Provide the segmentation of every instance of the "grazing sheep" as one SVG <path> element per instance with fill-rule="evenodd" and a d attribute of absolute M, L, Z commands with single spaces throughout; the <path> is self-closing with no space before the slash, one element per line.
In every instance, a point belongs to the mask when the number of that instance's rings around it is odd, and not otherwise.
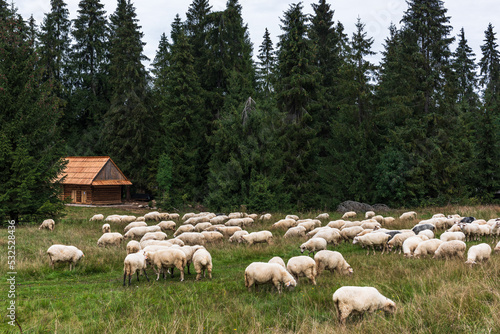
<path fill-rule="evenodd" d="M 208 274 L 209 279 L 212 279 L 212 267 L 213 269 L 211 254 L 205 249 L 199 249 L 192 255 L 192 262 L 195 270 L 197 274 L 196 280 L 200 280 L 202 272 L 205 279 L 205 270 Z"/>
<path fill-rule="evenodd" d="M 380 221 L 379 223 L 384 224 L 390 224 L 395 221 L 395 218 L 391 217 L 384 217 L 381 223 Z"/>
<path fill-rule="evenodd" d="M 141 246 L 139 242 L 135 240 L 132 240 L 128 242 L 126 247 L 127 253 L 128 254 L 136 253 L 140 251 L 141 250 Z"/>
<path fill-rule="evenodd" d="M 440 239 L 441 240 L 447 242 L 445 241 L 458 240 L 465 241 L 465 234 L 462 232 L 445 232 L 441 234 Z"/>
<path fill-rule="evenodd" d="M 369 219 L 375 216 L 375 212 L 373 211 L 366 211 L 365 214 L 365 218 L 368 219 Z"/>
<path fill-rule="evenodd" d="M 435 238 L 435 236 L 434 232 L 428 229 L 424 229 L 426 230 L 423 230 L 417 233 L 417 235 L 424 235 L 428 237 L 430 239 L 431 239 Z"/>
<path fill-rule="evenodd" d="M 298 221 L 298 222 L 297 226 L 301 226 L 305 228 L 306 228 L 307 233 L 317 227 L 320 227 L 321 225 L 321 221 L 314 219 L 315 220 L 310 220 Z"/>
<path fill-rule="evenodd" d="M 375 215 L 377 216 L 373 216 L 372 219 L 373 219 L 381 224 L 383 224 L 385 219 L 384 218 L 382 215 Z"/>
<path fill-rule="evenodd" d="M 352 226 L 354 227 L 343 228 L 340 232 L 341 235 L 344 241 L 348 242 L 351 240 L 353 240 L 356 235 L 363 231 L 363 228 L 360 226 Z"/>
<path fill-rule="evenodd" d="M 120 224 L 122 221 L 121 217 L 117 215 L 111 215 L 107 217 L 106 217 L 104 221 L 110 223 L 116 224 Z"/>
<path fill-rule="evenodd" d="M 375 254 L 375 246 L 379 246 L 382 247 L 382 254 L 384 254 L 384 251 L 387 250 L 387 242 L 389 241 L 390 235 L 386 233 L 382 233 L 374 232 L 376 233 L 371 233 L 361 236 L 356 236 L 353 240 L 353 244 L 359 243 L 363 247 L 367 247 L 367 255 L 369 255 L 369 246 L 373 250 L 373 254 Z"/>
<path fill-rule="evenodd" d="M 282 266 L 286 269 L 286 265 L 284 261 L 281 257 L 276 256 L 272 258 L 267 262 L 270 263 L 276 263 Z"/>
<path fill-rule="evenodd" d="M 144 216 L 141 216 L 136 218 L 136 222 L 145 222 L 145 220 Z"/>
<path fill-rule="evenodd" d="M 229 213 L 228 217 L 229 219 L 238 218 L 243 218 L 244 216 L 245 215 L 241 212 L 232 212 L 230 213 Z"/>
<path fill-rule="evenodd" d="M 217 224 L 221 224 L 225 222 L 225 221 L 229 219 L 230 218 L 226 215 L 219 215 L 221 216 L 217 216 L 210 219 L 210 223 L 214 225 Z"/>
<path fill-rule="evenodd" d="M 161 232 L 161 228 L 158 226 L 155 225 L 151 226 L 133 227 L 125 233 L 124 237 L 125 239 L 129 239 L 140 240 L 146 233 L 151 232 Z"/>
<path fill-rule="evenodd" d="M 343 220 L 334 220 L 336 221 L 331 221 L 326 225 L 327 227 L 340 229 L 344 226 L 346 222 Z"/>
<path fill-rule="evenodd" d="M 333 228 L 326 226 L 322 227 L 318 227 L 314 229 L 313 230 L 306 233 L 306 237 L 309 239 L 313 237 L 319 232 L 325 230 L 333 230 L 337 232 L 340 236 L 340 230 L 336 228 Z"/>
<path fill-rule="evenodd" d="M 362 224 L 362 222 L 360 221 L 348 221 L 344 224 L 343 229 L 353 227 L 361 226 Z"/>
<path fill-rule="evenodd" d="M 111 228 L 109 224 L 107 223 L 106 223 L 102 225 L 102 231 L 103 235 L 105 233 L 109 233 L 111 232 Z"/>
<path fill-rule="evenodd" d="M 470 247 L 467 253 L 467 261 L 464 263 L 471 265 L 471 266 L 483 261 L 488 261 L 491 255 L 492 250 L 490 246 L 486 243 L 483 243 L 473 246 Z"/>
<path fill-rule="evenodd" d="M 420 256 L 433 255 L 434 255 L 437 248 L 445 241 L 443 241 L 439 239 L 431 239 L 423 241 L 422 242 L 418 244 L 413 253 L 414 258 L 419 258 Z"/>
<path fill-rule="evenodd" d="M 205 236 L 204 234 L 196 232 L 184 232 L 175 238 L 183 241 L 185 245 L 191 245 L 189 246 L 198 245 L 204 245 L 206 241 Z"/>
<path fill-rule="evenodd" d="M 318 217 L 317 215 L 315 219 L 325 220 L 329 219 L 329 214 L 327 213 L 321 213 L 323 214 L 319 214 Z"/>
<path fill-rule="evenodd" d="M 183 225 L 189 225 L 187 224 L 196 225 L 200 223 L 210 222 L 210 218 L 207 216 L 196 216 L 192 217 L 183 222 Z"/>
<path fill-rule="evenodd" d="M 283 267 L 279 263 L 252 262 L 245 270 L 245 286 L 251 293 L 251 288 L 254 284 L 257 291 L 257 284 L 273 284 L 276 289 L 277 289 L 280 294 L 282 291 L 282 284 L 290 290 L 296 286 L 296 281 L 290 273 Z"/>
<path fill-rule="evenodd" d="M 399 254 L 401 254 L 403 242 L 410 237 L 417 235 L 412 231 L 408 231 L 410 232 L 405 232 L 398 234 L 396 234 L 393 238 L 389 240 L 387 246 L 388 244 L 389 251 L 395 250 L 399 249 Z"/>
<path fill-rule="evenodd" d="M 402 214 L 399 218 L 401 220 L 412 220 L 417 218 L 417 213 L 413 211 L 409 211 L 411 212 L 406 212 Z"/>
<path fill-rule="evenodd" d="M 185 253 L 179 249 L 171 248 L 165 248 L 167 249 L 162 249 L 155 252 L 145 252 L 147 262 L 154 266 L 155 271 L 157 275 L 157 280 L 159 280 L 160 274 L 162 271 L 165 278 L 164 269 L 172 268 L 171 277 L 175 274 L 173 268 L 177 268 L 180 272 L 180 281 L 184 281 L 184 268 L 187 262 Z"/>
<path fill-rule="evenodd" d="M 351 211 L 347 211 L 349 212 L 345 212 L 341 218 L 344 219 L 346 219 L 355 218 L 357 214 L 355 213 L 357 212 Z"/>
<path fill-rule="evenodd" d="M 180 221 L 179 220 L 180 215 L 177 213 L 169 213 L 168 219 L 176 221 Z"/>
<path fill-rule="evenodd" d="M 84 256 L 83 252 L 74 246 L 62 245 L 57 244 L 49 247 L 47 251 L 49 258 L 51 268 L 54 269 L 55 263 L 62 262 L 69 262 L 70 271 L 75 267 L 77 262 Z"/>
<path fill-rule="evenodd" d="M 176 223 L 173 221 L 162 221 L 156 225 L 159 226 L 163 232 L 171 231 L 175 231 L 176 227 Z"/>
<path fill-rule="evenodd" d="M 127 223 L 127 224 L 138 220 L 135 219 L 137 219 L 136 216 L 126 215 L 121 215 L 123 216 L 119 216 L 121 221 L 121 223 Z"/>
<path fill-rule="evenodd" d="M 297 226 L 297 221 L 293 219 L 282 219 L 272 225 L 271 228 L 274 229 L 279 229 L 288 230 L 289 228 Z"/>
<path fill-rule="evenodd" d="M 500 240 L 496 245 L 494 249 L 495 253 L 499 253 L 500 251 Z"/>
<path fill-rule="evenodd" d="M 186 257 L 186 265 L 188 273 L 188 274 L 192 274 L 190 272 L 190 264 L 192 263 L 192 259 L 193 255 L 197 250 L 201 249 L 205 249 L 204 246 L 200 245 L 194 245 L 192 246 L 187 245 L 177 248 L 179 249 L 185 253 Z M 178 246 L 173 246 L 171 247 L 175 248 Z"/>
<path fill-rule="evenodd" d="M 141 249 L 145 249 L 148 246 L 152 245 L 156 245 L 171 246 L 175 243 L 172 241 L 177 239 L 170 239 L 168 240 L 160 240 L 162 241 L 156 240 L 147 240 L 140 243 Z M 178 240 L 178 241 L 183 244 L 178 246 L 182 246 L 184 245 L 182 241 L 180 240 Z"/>
<path fill-rule="evenodd" d="M 90 218 L 89 221 L 103 221 L 104 219 L 104 215 L 102 214 L 96 214 Z"/>
<path fill-rule="evenodd" d="M 242 235 L 240 241 L 248 243 L 250 245 L 252 245 L 256 243 L 266 243 L 271 244 L 273 236 L 271 232 L 265 230 L 263 231 L 249 233 L 248 235 Z"/>
<path fill-rule="evenodd" d="M 123 286 L 125 286 L 126 277 L 128 276 L 128 285 L 131 286 L 131 278 L 134 273 L 137 273 L 137 281 L 139 281 L 139 274 L 141 270 L 142 270 L 149 283 L 149 279 L 147 275 L 146 269 L 147 265 L 146 260 L 146 255 L 142 252 L 132 253 L 127 255 L 124 261 L 124 269 Z"/>
<path fill-rule="evenodd" d="M 47 219 L 43 221 L 39 227 L 39 230 L 43 229 L 47 229 L 51 231 L 53 231 L 55 226 L 55 221 L 52 219 Z"/>
<path fill-rule="evenodd" d="M 445 231 L 448 232 L 461 232 L 462 230 L 458 224 L 456 224 L 452 225 L 448 230 Z"/>
<path fill-rule="evenodd" d="M 451 240 L 453 241 L 444 242 L 439 246 L 435 253 L 433 258 L 439 259 L 444 257 L 446 259 L 450 259 L 454 257 L 459 257 L 457 258 L 463 259 L 465 253 L 466 247 L 465 242 L 458 240 Z"/>
<path fill-rule="evenodd" d="M 144 217 L 146 221 L 151 220 L 159 222 L 161 220 L 160 215 L 160 213 L 156 211 L 151 211 L 153 212 L 146 213 L 144 216 Z"/>
<path fill-rule="evenodd" d="M 466 237 L 466 241 L 468 241 L 477 240 L 479 235 L 481 234 L 480 228 L 478 224 L 468 223 L 463 223 L 462 221 L 459 225 L 462 231 L 465 235 Z"/>
<path fill-rule="evenodd" d="M 223 224 L 226 226 L 240 226 L 240 227 L 244 226 L 244 222 L 243 218 L 233 218 L 228 220 Z"/>
<path fill-rule="evenodd" d="M 433 231 L 435 228 L 435 226 L 431 224 L 416 224 L 412 229 L 413 232 L 418 235 L 421 231 L 428 230 L 426 229 Z"/>
<path fill-rule="evenodd" d="M 415 250 L 419 243 L 423 242 L 421 241 L 429 240 L 427 236 L 421 235 L 418 235 L 407 238 L 403 243 L 402 248 L 405 257 L 412 257 Z"/>
<path fill-rule="evenodd" d="M 319 276 L 323 270 L 329 270 L 333 274 L 335 270 L 342 275 L 352 275 L 353 271 L 352 267 L 347 263 L 341 253 L 336 251 L 322 250 L 315 254 L 314 258 L 316 265 L 317 275 Z"/>
<path fill-rule="evenodd" d="M 221 242 L 224 240 L 224 236 L 222 233 L 215 231 L 202 231 L 201 234 L 204 235 L 206 244 L 207 243 L 214 243 Z"/>
<path fill-rule="evenodd" d="M 332 228 L 329 228 L 318 231 L 317 234 L 316 232 L 312 238 L 322 238 L 326 240 L 328 244 L 337 245 L 339 244 L 342 239 L 340 233 L 341 232 L 336 229 Z"/>
<path fill-rule="evenodd" d="M 476 218 L 474 217 L 464 217 L 458 222 L 461 223 L 469 224 L 476 220 Z"/>
<path fill-rule="evenodd" d="M 382 310 L 391 314 L 395 313 L 396 309 L 395 303 L 381 294 L 376 288 L 372 287 L 344 286 L 335 291 L 333 295 L 333 301 L 336 307 L 339 321 L 341 325 L 345 325 L 346 318 L 353 312 L 361 313 L 362 314 L 366 312 L 374 312 L 378 310 Z"/>
<path fill-rule="evenodd" d="M 229 242 L 233 243 L 234 242 L 240 242 L 240 239 L 242 235 L 247 235 L 250 233 L 245 230 L 240 230 L 242 231 L 237 231 L 229 238 Z"/>
<path fill-rule="evenodd" d="M 284 218 L 287 219 L 291 219 L 296 221 L 300 219 L 299 218 L 297 215 L 288 215 Z"/>
<path fill-rule="evenodd" d="M 123 235 L 117 232 L 109 232 L 111 233 L 106 233 L 101 236 L 97 242 L 98 247 L 116 246 L 120 246 L 120 245 L 123 240 Z"/>
<path fill-rule="evenodd" d="M 242 229 L 242 228 L 238 226 L 217 226 L 214 230 L 223 234 L 225 238 L 230 238 L 235 232 L 243 230 Z"/>
<path fill-rule="evenodd" d="M 272 219 L 272 215 L 268 213 L 267 214 L 261 215 L 259 218 L 260 221 L 267 222 L 271 220 Z"/>
<path fill-rule="evenodd" d="M 376 230 L 380 228 L 381 228 L 381 224 L 377 222 L 365 222 L 360 225 L 363 229 L 369 229 Z"/>
<path fill-rule="evenodd" d="M 307 256 L 296 256 L 289 259 L 287 263 L 287 271 L 294 277 L 297 282 L 299 277 L 304 276 L 308 278 L 313 285 L 316 285 L 315 277 L 317 276 L 316 264 L 315 260 Z"/>
<path fill-rule="evenodd" d="M 318 251 L 327 249 L 327 242 L 325 239 L 318 237 L 314 237 L 307 241 L 301 245 L 300 246 L 301 253 L 304 253 L 305 250 L 307 250 L 309 255 Z"/>
<path fill-rule="evenodd" d="M 188 225 L 183 225 L 179 226 L 179 227 L 174 233 L 174 237 L 176 237 L 182 234 L 183 233 L 189 232 L 193 232 L 195 228 L 194 225 L 190 224 L 186 224 Z"/>
<path fill-rule="evenodd" d="M 307 230 L 306 229 L 304 226 L 300 226 L 300 225 L 298 226 L 289 228 L 285 234 L 284 234 L 283 238 L 288 238 L 303 237 L 307 236 L 305 234 Z"/>
<path fill-rule="evenodd" d="M 136 227 L 146 227 L 147 225 L 147 223 L 143 221 L 137 221 L 135 222 L 129 223 L 124 229 L 124 233 L 126 234 L 131 228 Z"/>
<path fill-rule="evenodd" d="M 166 233 L 160 231 L 158 232 L 148 232 L 145 234 L 143 236 L 140 240 L 140 242 L 142 242 L 148 240 L 166 240 L 168 237 Z"/>
<path fill-rule="evenodd" d="M 202 222 L 204 223 L 199 223 L 195 225 L 195 227 L 194 232 L 200 232 L 205 231 L 213 225 L 209 222 Z"/>

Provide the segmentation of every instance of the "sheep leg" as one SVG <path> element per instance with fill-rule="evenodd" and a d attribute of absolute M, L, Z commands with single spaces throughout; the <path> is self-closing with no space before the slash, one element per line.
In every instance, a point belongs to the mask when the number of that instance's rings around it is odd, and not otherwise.
<path fill-rule="evenodd" d="M 191 275 L 190 270 L 190 262 L 187 266 L 187 271 L 188 275 Z"/>
<path fill-rule="evenodd" d="M 179 268 L 181 277 L 181 281 L 184 281 L 184 267 L 180 267 L 182 268 Z"/>
<path fill-rule="evenodd" d="M 125 273 L 124 272 L 123 281 L 123 286 L 125 286 L 126 278 L 127 274 Z"/>
<path fill-rule="evenodd" d="M 139 281 L 139 270 L 137 270 L 136 272 L 137 278 L 138 283 Z"/>
<path fill-rule="evenodd" d="M 143 268 L 143 272 L 148 282 L 149 282 L 149 277 L 148 279 L 147 273 L 145 268 Z"/>

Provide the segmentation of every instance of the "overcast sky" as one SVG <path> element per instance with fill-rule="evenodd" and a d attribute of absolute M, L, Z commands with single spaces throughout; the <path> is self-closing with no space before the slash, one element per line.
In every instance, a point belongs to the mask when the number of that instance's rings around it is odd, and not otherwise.
<path fill-rule="evenodd" d="M 358 15 L 366 26 L 367 35 L 374 38 L 373 51 L 379 52 L 383 50 L 383 43 L 388 34 L 388 27 L 392 21 L 398 26 L 404 12 L 408 8 L 405 0 L 332 0 L 328 2 L 335 11 L 334 20 L 342 22 L 347 32 L 351 37 Z M 452 36 L 456 36 L 462 27 L 464 27 L 467 40 L 476 54 L 476 61 L 481 58 L 480 47 L 483 43 L 485 30 L 490 21 L 493 25 L 497 34 L 500 30 L 500 0 L 445 0 L 444 4 L 451 18 Z M 133 1 L 146 44 L 144 54 L 153 61 L 158 45 L 160 36 L 164 31 L 170 38 L 170 27 L 177 13 L 185 20 L 187 10 L 193 0 L 179 0 L 175 1 L 167 0 L 138 0 Z M 291 4 L 299 1 L 271 0 L 240 0 L 244 22 L 248 25 L 250 37 L 254 45 L 254 57 L 262 41 L 265 29 L 267 27 L 276 46 L 280 33 L 280 19 Z M 26 19 L 32 14 L 39 25 L 43 20 L 44 15 L 50 11 L 50 0 L 18 0 L 14 2 L 20 14 Z M 79 0 L 66 0 L 71 19 L 76 19 Z M 117 0 L 101 0 L 108 16 L 115 11 Z M 214 11 L 224 10 L 227 0 L 208 0 Z M 306 0 L 302 2 L 304 13 L 312 13 L 311 3 L 318 3 L 318 0 L 311 1 Z M 373 61 L 378 62 L 381 55 L 376 55 Z"/>

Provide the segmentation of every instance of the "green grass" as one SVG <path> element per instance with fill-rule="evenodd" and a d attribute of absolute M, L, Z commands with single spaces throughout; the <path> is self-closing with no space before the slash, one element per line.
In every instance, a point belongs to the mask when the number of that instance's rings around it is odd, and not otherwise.
<path fill-rule="evenodd" d="M 250 247 L 239 244 L 208 245 L 214 264 L 213 279 L 194 282 L 195 274 L 186 275 L 186 282 L 180 282 L 178 270 L 173 278 L 157 281 L 152 269 L 148 268 L 149 282 L 142 275 L 138 283 L 134 275 L 131 287 L 122 287 L 125 243 L 120 247 L 104 249 L 97 247 L 96 243 L 101 234 L 101 223 L 87 221 L 94 213 L 143 215 L 145 210 L 126 211 L 115 208 L 87 208 L 67 207 L 65 218 L 57 222 L 55 231 L 38 230 L 38 225 L 18 227 L 16 231 L 17 317 L 24 333 L 297 333 L 498 333 L 500 325 L 500 255 L 493 255 L 490 261 L 472 269 L 459 260 L 445 262 L 426 258 L 409 260 L 398 254 L 370 255 L 356 245 L 343 244 L 331 249 L 340 251 L 354 269 L 354 276 L 333 275 L 326 271 L 317 279 L 317 286 L 312 286 L 306 278 L 300 278 L 296 290 L 279 294 L 270 287 L 261 286 L 258 291 L 249 293 L 245 288 L 243 274 L 246 266 L 255 261 L 266 261 L 275 256 L 281 256 L 286 262 L 290 257 L 300 255 L 299 246 L 303 240 L 282 239 L 283 231 L 273 231 L 275 242 L 271 245 L 255 245 Z M 331 298 L 334 291 L 344 285 L 373 286 L 396 302 L 398 310 L 394 315 L 387 316 L 379 312 L 361 317 L 349 317 L 345 328 L 339 327 Z M 54 243 L 72 244 L 83 250 L 85 257 L 71 273 L 65 265 L 56 266 L 55 270 L 50 269 L 46 249 Z M 419 219 L 425 219 L 438 212 L 489 219 L 500 216 L 500 207 L 451 207 L 418 209 Z M 6 311 L 8 287 L 5 274 L 0 281 L 0 307 Z M 7 272 L 7 237 L 2 237 L 0 259 L 2 273 Z M 284 217 L 285 213 L 277 214 L 271 223 L 253 225 L 249 231 L 268 229 L 273 222 Z M 4 316 L 0 328 L 1 333 L 19 333 L 19 328 L 8 325 Z M 415 223 L 402 223 L 397 218 L 390 228 L 409 228 Z M 383 215 L 398 217 L 403 210 L 396 210 Z M 111 227 L 113 231 L 123 232 L 125 224 Z M 313 217 L 318 213 L 308 212 L 299 217 Z M 341 217 L 339 213 L 331 213 L 331 220 Z M 2 236 L 7 236 L 7 229 L 1 229 Z"/>

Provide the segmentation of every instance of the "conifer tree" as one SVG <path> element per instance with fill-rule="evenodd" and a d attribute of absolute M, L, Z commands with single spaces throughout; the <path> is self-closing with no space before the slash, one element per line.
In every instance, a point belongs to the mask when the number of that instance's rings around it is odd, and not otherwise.
<path fill-rule="evenodd" d="M 458 99 L 457 101 L 462 110 L 468 112 L 476 110 L 479 100 L 476 91 L 478 87 L 478 81 L 476 71 L 477 66 L 475 63 L 475 56 L 466 39 L 464 29 L 462 28 L 459 35 L 459 40 L 457 48 L 453 55 L 452 67 L 453 67 L 457 80 L 457 89 Z"/>
<path fill-rule="evenodd" d="M 256 72 L 258 88 L 259 93 L 262 94 L 263 98 L 269 98 L 274 91 L 273 85 L 274 77 L 273 79 L 276 62 L 276 57 L 272 41 L 268 30 L 266 27 L 263 39 L 263 41 L 259 48 L 259 53 L 256 57 L 260 60 L 257 64 L 257 68 Z"/>

